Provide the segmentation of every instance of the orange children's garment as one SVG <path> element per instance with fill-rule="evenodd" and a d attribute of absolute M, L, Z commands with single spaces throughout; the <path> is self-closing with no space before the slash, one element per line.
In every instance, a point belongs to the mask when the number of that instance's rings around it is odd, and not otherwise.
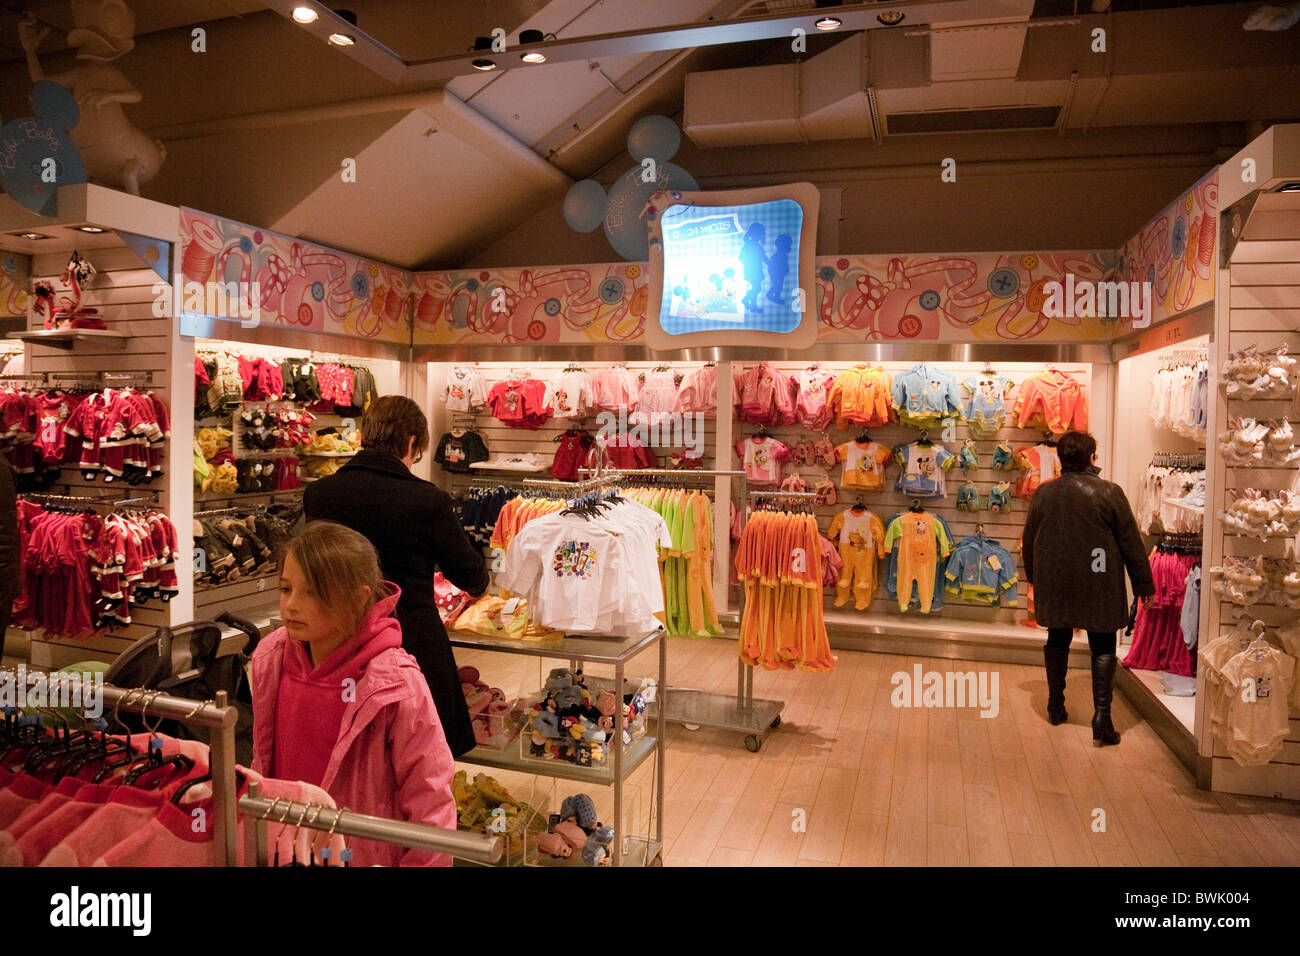
<path fill-rule="evenodd" d="M 1013 419 L 1019 427 L 1044 429 L 1058 435 L 1070 430 L 1086 431 L 1088 422 L 1088 400 L 1086 388 L 1070 375 L 1055 369 L 1050 369 L 1029 377 L 1019 387 L 1013 411 Z"/>
<path fill-rule="evenodd" d="M 892 377 L 881 368 L 862 365 L 856 365 L 838 375 L 831 389 L 828 406 L 840 429 L 856 426 L 879 427 L 897 420 L 892 408 Z"/>
<path fill-rule="evenodd" d="M 953 545 L 942 524 L 927 512 L 905 512 L 892 522 L 885 536 L 886 548 L 898 548 L 897 577 L 897 591 L 900 610 L 905 612 L 910 604 L 914 584 L 916 589 L 922 613 L 929 613 L 932 605 L 938 559 L 952 553 Z"/>
<path fill-rule="evenodd" d="M 1016 497 L 1029 499 L 1042 484 L 1060 477 L 1061 471 L 1059 456 L 1055 447 L 1047 444 L 1040 444 L 1036 446 L 1021 448 L 1015 454 L 1014 462 L 1025 473 L 1016 482 L 1013 493 Z"/>
<path fill-rule="evenodd" d="M 841 512 L 834 517 L 827 533 L 830 540 L 836 544 L 838 552 L 843 562 L 836 588 L 835 607 L 843 606 L 853 594 L 856 609 L 864 610 L 869 606 L 878 583 L 878 560 L 887 556 L 884 525 L 874 513 L 855 507 Z"/>
<path fill-rule="evenodd" d="M 869 440 L 865 441 L 854 440 L 837 446 L 835 452 L 837 460 L 843 463 L 843 473 L 842 484 L 846 489 L 851 487 L 877 491 L 884 489 L 886 468 L 894 456 L 892 449 L 878 442 Z"/>

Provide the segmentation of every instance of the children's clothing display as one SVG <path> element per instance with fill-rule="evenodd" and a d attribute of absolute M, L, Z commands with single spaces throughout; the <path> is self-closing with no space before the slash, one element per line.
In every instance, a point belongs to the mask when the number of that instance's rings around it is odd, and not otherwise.
<path fill-rule="evenodd" d="M 1288 420 L 1260 422 L 1252 418 L 1233 418 L 1228 420 L 1228 430 L 1219 435 L 1219 452 L 1229 467 L 1268 467 L 1277 466 L 1290 467 L 1300 463 L 1300 447 L 1295 446 L 1293 430 Z"/>
<path fill-rule="evenodd" d="M 473 463 L 489 460 L 490 454 L 484 439 L 477 431 L 458 429 L 453 430 L 441 436 L 435 450 L 434 461 L 447 472 L 462 473 L 468 472 Z"/>
<path fill-rule="evenodd" d="M 968 473 L 979 469 L 980 465 L 977 449 L 974 444 L 970 439 L 965 439 L 958 454 L 958 463 L 964 472 Z"/>
<path fill-rule="evenodd" d="M 1012 496 L 1011 485 L 1006 481 L 995 484 L 990 490 L 989 497 L 989 511 L 995 513 L 1009 513 L 1012 509 Z"/>
<path fill-rule="evenodd" d="M 829 672 L 838 660 L 830 649 L 823 616 L 821 546 L 816 519 L 813 515 L 759 510 L 747 519 L 736 551 L 735 568 L 746 593 L 740 629 L 739 651 L 741 660 L 749 666 L 761 666 L 768 670 L 797 668 L 812 672 Z"/>
<path fill-rule="evenodd" d="M 1231 533 L 1251 536 L 1266 540 L 1271 537 L 1290 537 L 1300 534 L 1300 491 L 1282 490 L 1268 491 L 1252 488 L 1242 489 L 1227 489 L 1230 504 L 1218 516 L 1225 529 Z"/>
<path fill-rule="evenodd" d="M 959 510 L 970 512 L 978 512 L 980 508 L 980 501 L 978 488 L 972 484 L 966 483 L 959 488 L 957 493 L 955 507 Z"/>
<path fill-rule="evenodd" d="M 586 370 L 573 366 L 569 366 L 551 381 L 551 398 L 554 417 L 580 420 L 592 412 L 592 378 Z"/>
<path fill-rule="evenodd" d="M 1153 381 L 1149 415 L 1153 424 L 1203 443 L 1205 439 L 1208 408 L 1208 361 L 1181 362 L 1163 367 L 1156 371 Z"/>
<path fill-rule="evenodd" d="M 1280 753 L 1290 732 L 1289 714 L 1294 683 L 1297 679 L 1296 658 L 1272 646 L 1264 639 L 1243 637 L 1240 629 L 1224 635 L 1201 650 L 1201 659 L 1206 667 L 1206 683 L 1210 693 L 1211 733 L 1223 744 L 1234 761 L 1241 766 L 1264 766 Z"/>
<path fill-rule="evenodd" d="M 1145 532 L 1151 533 L 1200 531 L 1203 526 L 1206 488 L 1206 474 L 1203 457 L 1157 454 L 1139 481 L 1134 513 L 1140 528 Z"/>
<path fill-rule="evenodd" d="M 300 509 L 278 505 L 265 508 L 242 509 L 219 515 L 196 517 L 194 525 L 194 547 L 203 552 L 204 560 L 195 568 L 195 586 L 200 589 L 229 583 L 275 570 L 278 555 L 291 536 L 301 514 Z"/>
<path fill-rule="evenodd" d="M 857 439 L 836 447 L 836 459 L 843 463 L 842 486 L 876 491 L 883 490 L 885 482 L 885 472 L 888 465 L 894 457 L 894 452 L 883 444 L 870 440 Z"/>
<path fill-rule="evenodd" d="M 505 501 L 496 517 L 488 543 L 494 549 L 507 549 L 515 536 L 527 523 L 536 518 L 556 513 L 564 509 L 566 503 L 562 498 L 527 493 Z"/>
<path fill-rule="evenodd" d="M 530 472 L 534 473 L 545 471 L 548 467 L 548 463 L 538 454 L 530 453 L 516 454 L 494 453 L 484 460 L 473 462 L 468 466 L 473 470 L 496 470 Z"/>
<path fill-rule="evenodd" d="M 1013 417 L 1016 427 L 1039 429 L 1058 435 L 1070 430 L 1088 431 L 1088 398 L 1086 388 L 1069 374 L 1056 369 L 1050 369 L 1032 375 L 1022 382 L 1017 389 Z"/>
<path fill-rule="evenodd" d="M 870 604 L 878 583 L 878 561 L 889 554 L 885 542 L 885 528 L 877 516 L 864 508 L 854 507 L 838 513 L 832 520 L 826 536 L 837 545 L 838 553 L 843 565 L 836 583 L 835 606 L 843 606 L 853 595 L 856 610 L 865 610 Z"/>
<path fill-rule="evenodd" d="M 667 633 L 674 636 L 711 637 L 723 634 L 716 610 L 713 587 L 713 544 L 712 503 L 705 494 L 677 489 L 651 488 L 629 488 L 622 493 L 652 510 L 663 518 L 672 540 L 671 546 L 660 552 L 662 581 Z"/>
<path fill-rule="evenodd" d="M 931 611 L 935 594 L 940 559 L 951 555 L 953 548 L 951 538 L 946 526 L 934 515 L 921 511 L 903 513 L 892 520 L 885 534 L 885 547 L 897 553 L 897 596 L 900 610 L 906 612 L 915 586 L 921 612 L 927 614 Z"/>
<path fill-rule="evenodd" d="M 533 429 L 541 427 L 551 416 L 551 409 L 548 403 L 548 389 L 545 381 L 530 379 L 509 379 L 495 383 L 488 394 L 486 405 L 491 414 L 501 422 L 511 427 Z"/>
<path fill-rule="evenodd" d="M 767 362 L 741 371 L 738 384 L 739 394 L 738 416 L 741 421 L 770 426 L 793 424 L 797 417 L 794 398 L 795 383 L 788 374 Z"/>
<path fill-rule="evenodd" d="M 1042 484 L 1060 477 L 1061 471 L 1059 456 L 1054 445 L 1042 443 L 1035 446 L 1021 448 L 1015 452 L 1015 464 L 1024 473 L 1015 485 L 1014 496 L 1029 499 Z"/>
<path fill-rule="evenodd" d="M 901 470 L 894 489 L 903 494 L 915 497 L 941 498 L 946 495 L 945 473 L 953 467 L 957 458 L 941 444 L 929 442 L 914 442 L 894 448 L 894 457 Z"/>
<path fill-rule="evenodd" d="M 752 436 L 736 442 L 735 449 L 741 461 L 741 466 L 750 482 L 759 485 L 779 485 L 784 463 L 791 458 L 791 449 L 783 443 L 769 436 Z"/>
<path fill-rule="evenodd" d="M 1200 563 L 1199 555 L 1166 553 L 1158 547 L 1152 551 L 1149 560 L 1156 591 L 1146 604 L 1138 608 L 1132 647 L 1124 659 L 1125 666 L 1138 669 L 1167 671 L 1178 676 L 1195 676 L 1195 659 L 1183 636 L 1182 623 L 1185 596 L 1189 572 Z"/>
<path fill-rule="evenodd" d="M 717 409 L 718 370 L 716 364 L 711 362 L 689 371 L 683 376 L 674 399 L 672 410 L 679 413 L 698 413 L 715 416 Z"/>
<path fill-rule="evenodd" d="M 838 428 L 847 430 L 856 427 L 881 427 L 897 421 L 893 405 L 894 379 L 881 368 L 860 364 L 837 374 L 828 399 L 828 413 L 834 417 Z"/>
<path fill-rule="evenodd" d="M 962 397 L 960 413 L 974 436 L 984 438 L 994 437 L 1004 424 L 1006 411 L 1006 400 L 1014 385 L 1010 379 L 991 370 L 985 370 L 977 375 L 966 378 L 961 383 Z"/>
<path fill-rule="evenodd" d="M 492 537 L 499 516 L 506 503 L 519 495 L 519 490 L 502 486 L 494 488 L 471 488 L 458 502 L 460 522 L 471 542 L 481 546 L 487 545 Z"/>
<path fill-rule="evenodd" d="M 632 425 L 644 425 L 658 430 L 665 421 L 670 421 L 677 395 L 677 384 L 673 371 L 665 367 L 658 367 L 644 373 L 631 413 L 627 418 Z"/>
<path fill-rule="evenodd" d="M 487 390 L 482 377 L 476 368 L 457 365 L 452 367 L 448 373 L 447 382 L 440 397 L 448 411 L 468 412 L 481 410 L 487 404 Z"/>
<path fill-rule="evenodd" d="M 131 607 L 152 600 L 169 601 L 179 590 L 174 561 L 178 555 L 178 535 L 170 520 L 158 511 L 121 512 L 103 516 L 18 500 L 18 534 L 22 565 L 20 592 L 13 605 L 12 620 L 18 626 L 32 630 L 41 629 L 50 634 L 84 638 L 93 631 L 132 624 Z"/>
<path fill-rule="evenodd" d="M 1010 445 L 1007 442 L 1003 441 L 996 446 L 990 467 L 994 470 L 1002 470 L 1007 471 L 1016 470 L 1015 456 Z"/>
<path fill-rule="evenodd" d="M 1299 363 L 1288 352 L 1287 345 L 1275 349 L 1261 352 L 1254 346 L 1237 352 L 1225 361 L 1221 371 L 1220 380 L 1228 399 L 1282 401 L 1292 399 L 1296 393 Z"/>
<path fill-rule="evenodd" d="M 630 409 L 635 403 L 639 390 L 639 386 L 635 376 L 625 365 L 617 364 L 609 368 L 601 370 L 591 377 L 591 407 L 593 411 L 617 412 Z"/>
<path fill-rule="evenodd" d="M 960 413 L 962 402 L 959 386 L 954 376 L 933 366 L 922 363 L 894 377 L 891 395 L 892 404 L 900 422 L 910 427 L 925 429 L 940 427 L 945 419 L 953 419 Z"/>
<path fill-rule="evenodd" d="M 659 467 L 658 457 L 635 433 L 628 432 L 612 436 L 601 434 L 596 438 L 596 448 L 608 455 L 609 465 L 620 470 L 654 469 Z"/>
<path fill-rule="evenodd" d="M 979 534 L 965 536 L 956 545 L 946 565 L 945 575 L 947 592 L 969 602 L 1010 607 L 1017 606 L 1018 572 L 1014 556 L 998 542 Z"/>
<path fill-rule="evenodd" d="M 665 609 L 659 571 L 658 548 L 671 551 L 674 541 L 662 516 L 639 502 L 621 496 L 598 501 L 592 514 L 577 507 L 530 520 L 509 542 L 498 586 L 528 599 L 536 623 L 570 633 L 598 634 L 637 638 L 661 626 Z"/>
<path fill-rule="evenodd" d="M 551 475 L 559 480 L 570 481 L 578 481 L 580 468 L 586 467 L 588 458 L 596 440 L 590 433 L 580 429 L 569 429 L 558 438 L 558 444 L 551 468 Z"/>
<path fill-rule="evenodd" d="M 795 373 L 793 377 L 795 392 L 795 413 L 797 422 L 803 427 L 815 430 L 825 429 L 829 424 L 833 416 L 830 400 L 830 394 L 836 380 L 835 374 L 815 366 L 810 366 Z"/>

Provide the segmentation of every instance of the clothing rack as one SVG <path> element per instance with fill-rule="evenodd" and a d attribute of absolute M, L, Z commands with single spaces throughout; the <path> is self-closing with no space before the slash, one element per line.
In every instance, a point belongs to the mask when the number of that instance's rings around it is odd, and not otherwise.
<path fill-rule="evenodd" d="M 158 491 L 147 490 L 140 494 L 133 494 L 125 498 L 112 498 L 108 496 L 91 497 L 58 495 L 35 492 L 20 494 L 21 498 L 38 503 L 63 504 L 73 506 L 102 507 L 109 506 L 116 510 L 117 508 L 144 503 L 158 505 Z"/>
<path fill-rule="evenodd" d="M 499 862 L 503 852 L 503 839 L 499 836 L 457 831 L 326 807 L 322 805 L 267 798 L 260 795 L 258 782 L 250 782 L 247 795 L 238 799 L 238 811 L 253 820 L 245 828 L 245 864 L 267 866 L 269 862 L 266 820 L 270 819 L 296 827 L 374 840 L 451 855 L 458 858 L 486 864 Z"/>

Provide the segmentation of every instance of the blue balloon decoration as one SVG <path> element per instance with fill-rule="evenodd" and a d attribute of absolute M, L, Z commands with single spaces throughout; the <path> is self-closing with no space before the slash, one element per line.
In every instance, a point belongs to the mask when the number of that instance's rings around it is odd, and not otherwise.
<path fill-rule="evenodd" d="M 587 179 L 574 183 L 568 191 L 563 202 L 563 214 L 568 225 L 576 231 L 583 233 L 591 232 L 599 226 L 604 219 L 606 198 L 604 188 L 594 180 Z"/>
<path fill-rule="evenodd" d="M 665 163 L 675 155 L 680 146 L 681 134 L 677 124 L 667 117 L 660 115 L 651 115 L 639 119 L 631 128 L 628 135 L 628 152 L 638 163 L 649 157 L 660 163 Z"/>
<path fill-rule="evenodd" d="M 642 213 L 649 199 L 656 193 L 663 190 L 691 191 L 699 189 L 698 183 L 685 169 L 667 162 L 656 162 L 656 176 L 648 182 L 643 181 L 645 167 L 637 166 L 622 175 L 611 188 L 604 218 L 604 227 L 607 238 L 617 253 L 626 260 L 638 262 L 649 258 L 648 231 Z"/>

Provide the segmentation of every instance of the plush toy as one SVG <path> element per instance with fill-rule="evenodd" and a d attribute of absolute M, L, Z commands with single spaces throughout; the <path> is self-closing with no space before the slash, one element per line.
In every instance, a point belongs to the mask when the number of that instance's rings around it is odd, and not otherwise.
<path fill-rule="evenodd" d="M 551 831 L 559 837 L 574 851 L 581 851 L 588 841 L 588 834 L 577 824 L 568 820 L 556 824 Z"/>
<path fill-rule="evenodd" d="M 610 852 L 614 837 L 613 827 L 598 824 L 596 830 L 591 835 L 581 851 L 581 857 L 584 863 L 588 866 L 608 865 L 611 859 Z"/>
<path fill-rule="evenodd" d="M 573 853 L 573 849 L 558 833 L 548 833 L 539 835 L 537 845 L 541 852 L 556 858 L 570 858 Z"/>
<path fill-rule="evenodd" d="M 565 798 L 561 805 L 560 814 L 561 819 L 571 819 L 589 833 L 598 825 L 596 810 L 594 803 L 588 794 L 576 794 Z"/>

